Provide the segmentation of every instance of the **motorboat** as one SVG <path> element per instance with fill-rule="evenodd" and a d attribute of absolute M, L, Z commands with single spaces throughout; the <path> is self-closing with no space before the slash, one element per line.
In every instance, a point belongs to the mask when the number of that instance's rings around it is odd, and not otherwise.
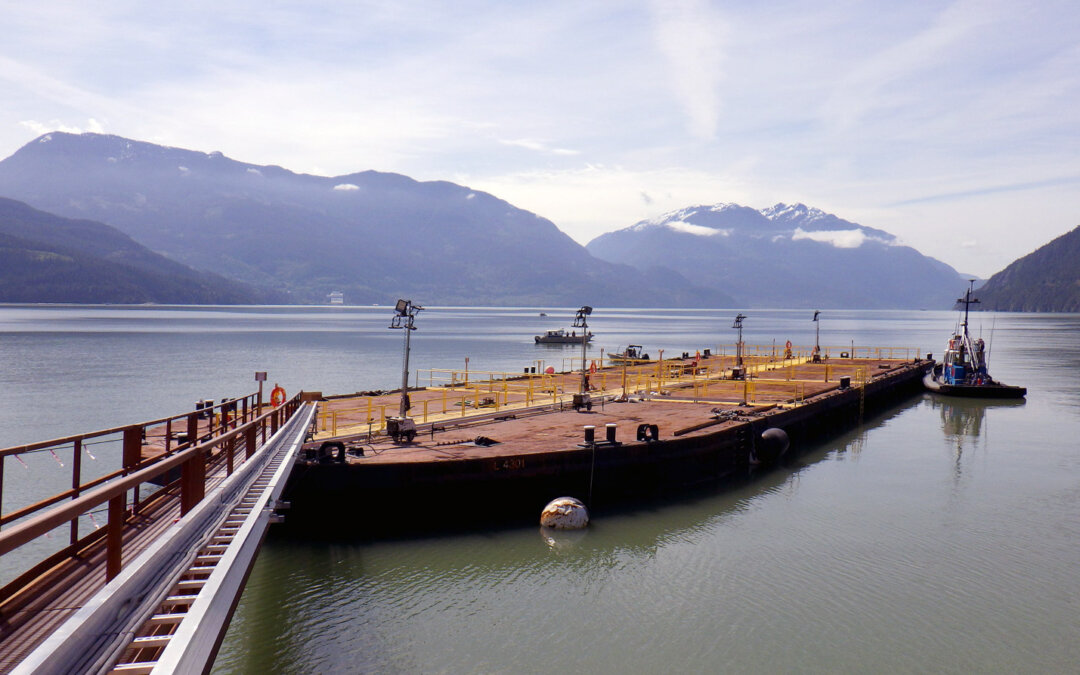
<path fill-rule="evenodd" d="M 592 332 L 583 332 L 579 334 L 575 331 L 568 332 L 564 329 L 547 330 L 543 335 L 537 335 L 533 337 L 537 344 L 580 344 L 590 342 L 593 338 Z"/>

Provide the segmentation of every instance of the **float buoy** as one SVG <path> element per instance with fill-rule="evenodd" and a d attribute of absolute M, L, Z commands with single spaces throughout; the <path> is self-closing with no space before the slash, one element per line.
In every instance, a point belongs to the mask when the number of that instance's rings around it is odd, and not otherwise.
<path fill-rule="evenodd" d="M 581 501 L 572 497 L 560 497 L 548 503 L 542 511 L 540 518 L 541 526 L 553 529 L 573 530 L 585 528 L 589 522 L 588 510 Z"/>
<path fill-rule="evenodd" d="M 270 400 L 273 407 L 279 407 L 285 402 L 286 396 L 286 391 L 280 385 L 276 385 L 272 392 Z"/>
<path fill-rule="evenodd" d="M 761 464 L 771 464 L 779 460 L 782 455 L 787 451 L 790 445 L 790 441 L 787 434 L 783 429 L 777 428 L 769 428 L 762 433 L 760 437 L 760 442 L 756 445 L 753 455 L 757 462 Z"/>

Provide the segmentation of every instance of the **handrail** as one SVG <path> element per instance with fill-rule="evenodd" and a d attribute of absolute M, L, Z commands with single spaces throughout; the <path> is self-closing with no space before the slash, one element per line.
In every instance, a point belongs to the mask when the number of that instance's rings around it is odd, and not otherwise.
<path fill-rule="evenodd" d="M 252 428 L 262 425 L 273 416 L 278 415 L 281 408 L 274 408 L 237 428 L 210 440 L 163 457 L 148 466 L 108 483 L 72 500 L 64 505 L 47 511 L 26 521 L 0 531 L 0 557 L 89 511 L 93 508 L 123 495 L 126 491 L 150 480 L 198 456 L 203 452 L 243 434 Z M 300 393 L 282 407 L 295 410 L 300 402 Z"/>
<path fill-rule="evenodd" d="M 133 426 L 140 426 L 144 428 L 186 418 L 190 413 L 182 413 L 182 414 L 170 416 L 148 421 L 138 422 L 96 431 L 81 433 L 34 443 L 0 448 L 0 457 L 21 454 L 56 446 L 60 446 L 86 439 L 119 433 Z M 251 400 L 253 408 L 258 397 L 258 393 L 256 392 L 219 403 L 213 406 L 194 412 L 204 412 L 231 406 L 240 401 Z"/>

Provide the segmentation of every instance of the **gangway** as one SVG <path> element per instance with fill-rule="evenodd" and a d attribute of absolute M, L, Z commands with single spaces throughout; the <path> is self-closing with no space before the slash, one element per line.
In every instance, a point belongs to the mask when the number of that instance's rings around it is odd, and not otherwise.
<path fill-rule="evenodd" d="M 280 407 L 219 435 L 170 455 L 0 532 L 0 555 L 9 552 L 38 532 L 61 525 L 107 500 L 110 506 L 109 531 L 34 581 L 39 590 L 26 592 L 47 597 L 41 602 L 7 600 L 34 618 L 0 634 L 0 672 L 29 673 L 181 673 L 208 671 L 270 523 L 280 517 L 276 511 L 288 507 L 279 500 L 299 448 L 310 432 L 317 404 L 297 397 Z M 134 514 L 124 511 L 115 519 L 125 527 L 112 527 L 113 510 L 133 487 L 181 467 L 185 475 L 157 509 L 148 506 L 136 528 Z M 127 546 L 132 557 L 120 566 L 120 554 L 105 550 L 114 544 Z M 191 463 L 202 465 L 203 479 L 193 491 Z M 0 610 L 0 629 L 7 629 L 14 615 Z M 54 593 L 39 589 L 52 587 L 70 589 Z M 50 572 L 66 578 L 49 579 Z M 65 606 L 50 608 L 49 602 Z"/>

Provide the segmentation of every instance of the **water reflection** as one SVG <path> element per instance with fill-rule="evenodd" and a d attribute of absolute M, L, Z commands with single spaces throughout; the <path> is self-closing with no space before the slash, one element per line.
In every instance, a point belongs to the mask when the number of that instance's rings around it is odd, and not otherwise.
<path fill-rule="evenodd" d="M 934 397 L 930 397 L 932 407 L 939 411 L 942 430 L 959 458 L 965 448 L 965 444 L 969 447 L 977 447 L 984 438 L 989 428 L 987 414 L 993 409 L 1021 407 L 1025 405 L 1025 399 L 1011 400 L 998 400 Z"/>
<path fill-rule="evenodd" d="M 596 509 L 588 530 L 556 531 L 532 526 L 445 537 L 431 537 L 358 544 L 332 544 L 268 538 L 214 671 L 219 672 L 283 672 L 299 667 L 321 671 L 475 670 L 500 671 L 520 669 L 520 663 L 499 661 L 506 655 L 489 649 L 475 631 L 487 631 L 495 636 L 543 635 L 552 649 L 580 651 L 604 638 L 590 632 L 628 619 L 641 623 L 643 636 L 655 622 L 679 621 L 680 607 L 691 606 L 710 620 L 717 620 L 704 597 L 739 595 L 744 584 L 778 583 L 761 555 L 801 556 L 807 545 L 791 543 L 799 527 L 796 522 L 755 532 L 745 530 L 746 522 L 761 522 L 763 503 L 790 504 L 799 497 L 806 473 L 817 464 L 858 459 L 868 433 L 921 404 L 916 398 L 824 443 L 808 447 L 789 464 L 695 492 L 617 509 Z M 566 617 L 594 614 L 606 606 L 605 616 L 585 621 Z M 737 532 L 742 545 L 730 543 Z M 757 613 L 756 599 L 747 611 Z"/>

